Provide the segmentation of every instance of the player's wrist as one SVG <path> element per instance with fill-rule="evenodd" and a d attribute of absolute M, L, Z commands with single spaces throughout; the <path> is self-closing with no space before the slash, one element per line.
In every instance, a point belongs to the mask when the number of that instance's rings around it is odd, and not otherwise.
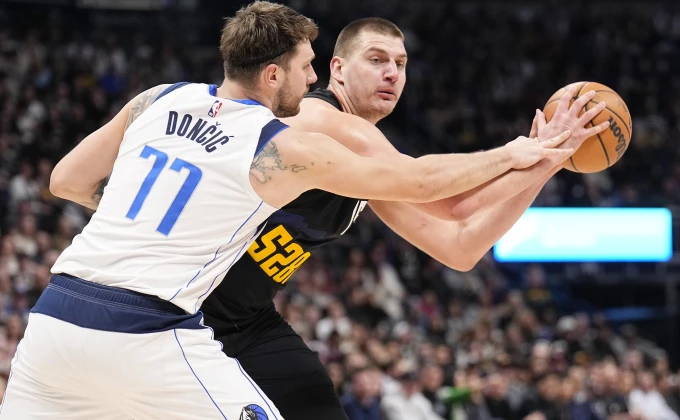
<path fill-rule="evenodd" d="M 552 169 L 558 168 L 561 169 L 569 158 L 565 158 L 562 156 L 549 156 L 540 161 L 539 164 L 542 164 Z"/>
<path fill-rule="evenodd" d="M 494 150 L 497 155 L 499 160 L 499 164 L 503 166 L 506 165 L 510 168 L 514 168 L 516 166 L 520 163 L 520 157 L 517 152 L 508 142 L 508 144 L 499 148 Z"/>

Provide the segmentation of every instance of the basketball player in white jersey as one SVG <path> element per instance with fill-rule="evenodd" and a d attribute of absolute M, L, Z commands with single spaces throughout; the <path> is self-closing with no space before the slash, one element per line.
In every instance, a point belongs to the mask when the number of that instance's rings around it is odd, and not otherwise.
<path fill-rule="evenodd" d="M 0 415 L 0 419 L 136 419 L 281 419 L 280 414 L 234 360 L 225 356 L 202 321 L 198 307 L 236 260 L 241 257 L 269 215 L 308 189 L 321 189 L 348 197 L 429 203 L 476 187 L 512 169 L 527 168 L 547 156 L 569 157 L 574 150 L 556 148 L 570 136 L 569 130 L 543 143 L 523 136 L 501 148 L 468 156 L 452 155 L 382 159 L 360 157 L 324 135 L 296 132 L 275 118 L 296 115 L 302 97 L 316 78 L 310 63 L 314 57 L 310 43 L 318 34 L 314 23 L 286 6 L 257 2 L 239 11 L 224 27 L 221 44 L 226 76 L 222 86 L 180 83 L 151 89 L 131 101 L 113 120 L 82 141 L 54 170 L 51 187 L 55 194 L 97 209 L 90 222 L 54 264 L 52 281 L 32 310 L 25 335 L 17 350 Z M 103 197 L 96 186 L 110 174 L 110 179 Z"/>

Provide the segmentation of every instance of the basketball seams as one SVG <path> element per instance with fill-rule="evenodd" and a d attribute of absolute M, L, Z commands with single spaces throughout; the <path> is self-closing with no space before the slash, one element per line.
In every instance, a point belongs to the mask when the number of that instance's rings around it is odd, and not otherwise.
<path fill-rule="evenodd" d="M 608 107 L 605 107 L 606 110 L 610 111 L 613 115 L 617 117 L 625 128 L 628 133 L 629 139 L 630 141 L 631 135 L 631 131 L 624 119 L 614 111 Z M 600 103 L 593 100 L 589 101 L 596 104 Z"/>
<path fill-rule="evenodd" d="M 547 103 L 546 104 L 544 107 L 544 108 L 548 106 L 548 105 L 552 103 L 560 100 L 560 98 L 556 98 L 558 99 L 555 99 L 551 101 L 550 101 Z"/>
<path fill-rule="evenodd" d="M 574 98 L 571 99 L 574 100 L 578 98 L 580 93 L 585 85 L 589 84 L 591 82 L 584 82 Z M 563 94 L 560 94 L 559 97 L 550 101 L 545 104 L 544 109 L 550 104 L 552 103 L 560 100 Z M 563 88 L 559 90 L 565 89 L 565 93 L 566 92 L 566 88 Z"/>
<path fill-rule="evenodd" d="M 591 82 L 584 82 L 577 93 L 574 99 L 575 100 L 579 98 L 582 91 L 585 86 Z"/>
<path fill-rule="evenodd" d="M 575 164 L 573 158 L 573 154 L 569 159 L 573 168 L 574 168 L 575 172 L 580 173 L 581 173 L 577 168 Z"/>

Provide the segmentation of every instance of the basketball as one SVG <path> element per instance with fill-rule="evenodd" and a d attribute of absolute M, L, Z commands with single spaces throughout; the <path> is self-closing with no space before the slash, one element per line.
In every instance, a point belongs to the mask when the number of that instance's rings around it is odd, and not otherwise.
<path fill-rule="evenodd" d="M 606 101 L 606 108 L 591 121 L 587 126 L 594 126 L 608 120 L 611 124 L 606 130 L 599 134 L 588 138 L 565 164 L 565 168 L 573 172 L 586 173 L 598 172 L 608 168 L 617 162 L 623 156 L 630 142 L 632 131 L 632 120 L 628 109 L 622 98 L 613 90 L 605 85 L 593 82 L 577 82 L 578 90 L 576 96 L 570 100 L 570 106 L 581 95 L 594 90 L 597 95 L 578 113 L 581 115 L 601 101 Z M 552 118 L 558 105 L 560 99 L 568 87 L 563 87 L 552 95 L 546 104 L 543 111 L 548 122 Z"/>

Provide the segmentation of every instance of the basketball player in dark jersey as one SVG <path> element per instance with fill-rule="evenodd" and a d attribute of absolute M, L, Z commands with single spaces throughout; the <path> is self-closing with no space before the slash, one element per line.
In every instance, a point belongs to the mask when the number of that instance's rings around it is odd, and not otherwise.
<path fill-rule="evenodd" d="M 276 311 L 272 300 L 316 248 L 338 238 L 348 229 L 365 205 L 365 201 L 342 197 L 316 189 L 303 194 L 269 219 L 263 231 L 247 252 L 230 270 L 222 282 L 203 304 L 204 322 L 213 329 L 226 354 L 239 360 L 244 369 L 276 406 L 286 420 L 347 420 L 328 374 L 319 359 Z M 392 112 L 405 83 L 406 54 L 401 31 L 391 22 L 381 19 L 370 18 L 352 22 L 339 34 L 331 66 L 330 88 L 310 92 L 303 101 L 298 115 L 283 122 L 302 131 L 325 133 L 360 155 L 367 156 L 398 152 L 374 125 Z M 449 199 L 425 204 L 370 202 L 371 208 L 389 227 L 416 246 L 444 264 L 458 270 L 469 270 L 515 222 L 531 203 L 547 180 L 561 168 L 562 159 L 556 160 L 545 159 L 527 170 L 511 172 L 471 191 Z M 601 104 L 583 118 L 566 112 L 582 108 L 590 98 L 585 95 L 569 109 L 568 99 L 576 93 L 572 91 L 561 111 L 551 122 L 556 133 L 569 127 L 573 134 L 564 147 L 577 148 L 583 140 L 605 129 L 606 124 L 585 130 L 584 125 L 605 107 Z M 539 127 L 548 134 L 544 116 L 537 111 L 530 137 L 536 137 Z"/>

